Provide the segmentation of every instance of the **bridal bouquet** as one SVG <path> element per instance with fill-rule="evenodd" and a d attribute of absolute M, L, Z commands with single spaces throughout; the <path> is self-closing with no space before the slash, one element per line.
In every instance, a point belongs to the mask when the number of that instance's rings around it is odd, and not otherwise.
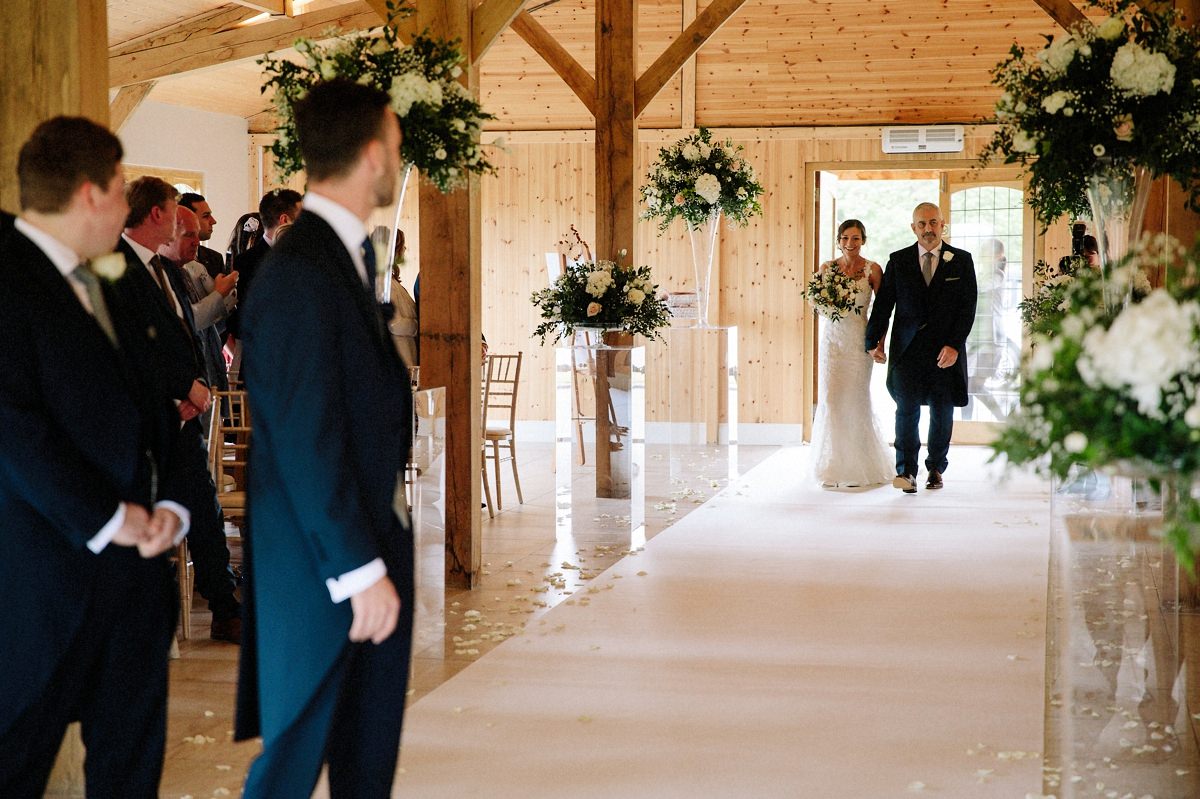
<path fill-rule="evenodd" d="M 418 34 L 408 46 L 400 41 L 392 22 L 416 12 L 388 0 L 389 24 L 360 33 L 338 37 L 327 45 L 301 38 L 293 44 L 305 63 L 267 56 L 258 60 L 268 77 L 262 91 L 274 87 L 273 103 L 280 123 L 278 139 L 271 149 L 283 179 L 304 169 L 296 132 L 293 106 L 317 83 L 338 78 L 373 86 L 390 94 L 392 108 L 401 119 L 403 134 L 401 156 L 406 163 L 412 164 L 444 193 L 464 183 L 469 175 L 495 173 L 479 142 L 483 122 L 494 119 L 459 81 L 463 57 L 456 44 Z"/>
<path fill-rule="evenodd" d="M 995 111 L 999 128 L 981 156 L 985 162 L 1002 157 L 1005 163 L 1022 163 L 1029 176 L 1029 202 L 1047 225 L 1066 213 L 1089 214 L 1085 194 L 1088 176 L 1107 168 L 1143 165 L 1154 175 L 1171 175 L 1188 193 L 1193 209 L 1200 201 L 1200 32 L 1179 25 L 1176 12 L 1166 4 L 1148 10 L 1132 0 L 1094 0 L 1089 4 L 1111 13 L 1099 26 L 1083 26 L 1053 38 L 1043 49 L 1032 55 L 1016 44 L 993 72 L 993 82 L 1004 90 Z"/>
<path fill-rule="evenodd" d="M 1032 339 L 1032 349 L 1023 366 L 1020 408 L 992 447 L 1014 465 L 1035 463 L 1040 471 L 1064 477 L 1074 464 L 1148 476 L 1154 481 L 1186 484 L 1177 513 L 1165 532 L 1178 551 L 1180 562 L 1190 566 L 1200 545 L 1200 524 L 1186 522 L 1188 513 L 1200 522 L 1200 509 L 1190 497 L 1191 480 L 1200 473 L 1200 268 L 1200 248 L 1187 252 L 1173 239 L 1162 235 L 1143 238 L 1107 277 L 1099 270 L 1083 269 L 1064 285 L 1062 313 Z M 1167 266 L 1166 286 L 1147 291 L 1143 269 Z"/>
<path fill-rule="evenodd" d="M 851 313 L 862 315 L 863 309 L 857 302 L 857 286 L 855 280 L 838 269 L 835 262 L 829 262 L 809 280 L 805 290 L 805 297 L 814 307 L 817 312 L 832 321 L 836 321 Z"/>
<path fill-rule="evenodd" d="M 625 266 L 610 260 L 568 261 L 562 273 L 548 288 L 535 292 L 531 298 L 543 321 L 533 331 L 545 343 L 547 335 L 553 334 L 553 341 L 572 336 L 578 326 L 619 330 L 654 338 L 659 336 L 658 330 L 669 323 L 670 315 L 666 302 L 657 296 L 658 286 L 652 282 L 650 266 Z"/>
<path fill-rule="evenodd" d="M 699 229 L 718 211 L 740 226 L 746 225 L 751 216 L 761 213 L 759 201 L 763 188 L 756 180 L 753 169 L 741 156 L 742 148 L 728 139 L 724 142 L 713 142 L 709 129 L 701 128 L 697 132 L 668 147 L 661 148 L 650 171 L 649 182 L 638 190 L 646 207 L 641 216 L 644 220 L 658 218 L 660 231 L 665 231 L 676 217 L 682 217 L 690 229 Z"/>

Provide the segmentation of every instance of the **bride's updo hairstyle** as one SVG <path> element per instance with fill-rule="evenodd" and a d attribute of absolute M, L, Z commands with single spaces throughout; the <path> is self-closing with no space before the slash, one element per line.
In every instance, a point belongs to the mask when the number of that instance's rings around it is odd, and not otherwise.
<path fill-rule="evenodd" d="M 862 235 L 864 245 L 867 240 L 867 236 L 864 225 L 859 219 L 847 219 L 840 224 L 838 228 L 837 234 L 839 242 L 844 232 L 848 229 L 853 228 L 859 229 Z"/>

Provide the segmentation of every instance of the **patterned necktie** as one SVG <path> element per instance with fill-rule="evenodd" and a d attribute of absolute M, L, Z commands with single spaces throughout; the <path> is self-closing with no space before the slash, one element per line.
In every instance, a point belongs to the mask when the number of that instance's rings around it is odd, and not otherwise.
<path fill-rule="evenodd" d="M 84 287 L 91 306 L 92 315 L 114 346 L 119 346 L 112 322 L 107 310 L 99 280 L 86 265 L 80 264 L 71 272 L 71 277 Z"/>
<path fill-rule="evenodd" d="M 932 266 L 933 252 L 925 252 L 922 257 L 922 264 L 921 269 L 925 284 L 929 287 L 933 275 Z"/>

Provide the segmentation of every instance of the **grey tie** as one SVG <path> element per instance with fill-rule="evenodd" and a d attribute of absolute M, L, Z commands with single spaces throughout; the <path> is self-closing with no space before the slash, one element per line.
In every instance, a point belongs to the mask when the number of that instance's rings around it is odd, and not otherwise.
<path fill-rule="evenodd" d="M 922 263 L 921 270 L 926 286 L 930 285 L 933 274 L 932 266 L 933 254 L 932 252 L 925 252 L 922 257 Z"/>
<path fill-rule="evenodd" d="M 115 347 L 119 346 L 111 319 L 107 310 L 99 280 L 95 274 L 85 265 L 81 264 L 73 270 L 70 276 L 84 287 L 90 303 L 93 317 Z"/>

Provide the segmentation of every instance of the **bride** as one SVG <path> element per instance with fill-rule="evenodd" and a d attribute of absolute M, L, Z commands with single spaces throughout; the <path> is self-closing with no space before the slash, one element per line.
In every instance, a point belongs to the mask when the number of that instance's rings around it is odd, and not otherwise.
<path fill-rule="evenodd" d="M 818 405 L 814 425 L 812 444 L 814 475 L 826 488 L 867 486 L 890 483 L 895 471 L 873 413 L 869 387 L 873 363 L 871 356 L 862 349 L 870 302 L 882 279 L 882 270 L 878 263 L 866 260 L 860 253 L 867 237 L 862 221 L 849 218 L 838 227 L 838 246 L 843 253 L 841 257 L 821 265 L 820 270 L 837 269 L 854 280 L 860 314 L 847 314 L 837 321 L 824 320 L 819 345 Z"/>

